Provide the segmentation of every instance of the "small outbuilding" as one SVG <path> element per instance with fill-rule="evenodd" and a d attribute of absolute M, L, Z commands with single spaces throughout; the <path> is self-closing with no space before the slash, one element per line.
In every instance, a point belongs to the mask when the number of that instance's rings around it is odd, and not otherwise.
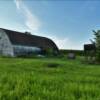
<path fill-rule="evenodd" d="M 0 55 L 9 56 L 16 57 L 14 56 L 27 55 L 34 53 L 40 53 L 42 52 L 50 49 L 51 50 L 52 48 L 52 53 L 55 54 L 57 54 L 59 52 L 58 48 L 54 42 L 52 40 L 45 37 L 44 37 L 33 35 L 28 32 L 22 33 L 23 32 L 18 32 L 6 29 L 0 28 Z"/>
<path fill-rule="evenodd" d="M 91 61 L 93 63 L 94 60 L 95 62 L 96 52 L 96 47 L 95 43 L 91 44 L 84 44 L 84 54 L 87 61 Z"/>

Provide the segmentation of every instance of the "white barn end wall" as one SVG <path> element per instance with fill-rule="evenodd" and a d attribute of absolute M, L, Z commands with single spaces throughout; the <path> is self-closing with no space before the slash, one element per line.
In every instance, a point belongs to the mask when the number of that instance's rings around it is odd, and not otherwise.
<path fill-rule="evenodd" d="M 13 45 L 10 40 L 5 31 L 1 29 L 0 30 L 0 55 L 8 56 L 12 56 L 13 57 L 18 55 L 22 55 L 23 53 L 26 54 L 24 53 L 28 54 L 26 53 L 40 52 L 41 50 L 39 47 L 31 46 L 15 45 Z"/>
<path fill-rule="evenodd" d="M 0 54 L 6 56 L 14 56 L 13 47 L 9 39 L 9 38 L 5 32 L 5 30 L 4 32 L 1 28 L 0 31 Z"/>

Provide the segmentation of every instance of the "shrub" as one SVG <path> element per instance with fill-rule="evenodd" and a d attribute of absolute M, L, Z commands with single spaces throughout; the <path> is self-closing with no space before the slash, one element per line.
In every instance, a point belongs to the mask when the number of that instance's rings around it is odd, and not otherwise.
<path fill-rule="evenodd" d="M 60 52 L 62 55 L 66 55 L 71 52 L 75 53 L 77 56 L 83 56 L 84 52 L 83 50 L 66 50 L 68 49 L 64 50 L 66 49 L 61 49 Z"/>
<path fill-rule="evenodd" d="M 94 33 L 95 37 L 96 49 L 96 59 L 99 63 L 100 61 L 100 31 L 99 29 L 96 33 L 94 30 L 95 35 Z"/>

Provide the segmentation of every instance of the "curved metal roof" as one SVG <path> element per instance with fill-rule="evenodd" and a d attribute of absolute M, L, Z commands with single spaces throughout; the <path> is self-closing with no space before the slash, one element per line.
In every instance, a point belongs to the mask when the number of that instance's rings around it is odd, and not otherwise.
<path fill-rule="evenodd" d="M 19 32 L 14 31 L 6 29 L 0 28 L 1 29 L 5 31 L 8 36 L 10 40 L 13 45 L 17 45 L 30 46 L 36 46 L 43 49 L 51 48 L 56 51 L 58 52 L 59 51 L 57 46 L 56 45 L 52 40 L 45 37 L 38 36 L 30 34 Z"/>

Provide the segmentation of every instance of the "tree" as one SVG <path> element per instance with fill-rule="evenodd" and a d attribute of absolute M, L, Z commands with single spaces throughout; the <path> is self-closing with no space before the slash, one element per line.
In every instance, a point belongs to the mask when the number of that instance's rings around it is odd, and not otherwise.
<path fill-rule="evenodd" d="M 94 31 L 93 31 L 95 36 L 95 40 L 96 48 L 96 59 L 99 63 L 100 61 L 100 30 L 96 31 L 98 32 Z"/>

